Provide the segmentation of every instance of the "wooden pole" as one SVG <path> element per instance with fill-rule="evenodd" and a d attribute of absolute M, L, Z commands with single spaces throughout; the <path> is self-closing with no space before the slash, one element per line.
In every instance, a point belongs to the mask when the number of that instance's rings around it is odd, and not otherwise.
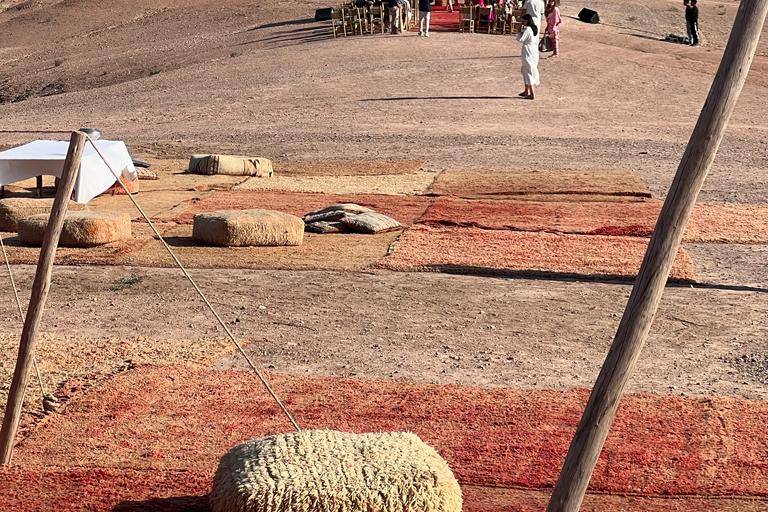
<path fill-rule="evenodd" d="M 571 444 L 548 507 L 548 512 L 577 512 L 580 508 L 590 479 L 615 415 L 624 388 L 636 363 L 653 321 L 671 268 L 678 250 L 691 212 L 723 136 L 725 129 L 746 79 L 757 46 L 768 9 L 768 0 L 742 0 L 722 59 L 709 93 L 661 211 L 653 234 L 615 337 L 599 374 L 585 410 Z"/>
<path fill-rule="evenodd" d="M 73 132 L 70 141 L 68 153 L 65 160 L 60 186 L 57 192 L 45 232 L 39 257 L 28 309 L 24 324 L 15 368 L 0 432 L 0 462 L 4 465 L 10 464 L 21 414 L 29 369 L 33 358 L 37 335 L 50 286 L 51 276 L 56 251 L 70 197 L 74 188 L 86 139 L 82 132 Z"/>

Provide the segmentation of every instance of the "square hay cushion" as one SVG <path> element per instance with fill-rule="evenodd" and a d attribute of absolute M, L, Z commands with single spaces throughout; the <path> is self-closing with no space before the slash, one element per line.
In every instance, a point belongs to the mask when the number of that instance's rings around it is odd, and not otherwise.
<path fill-rule="evenodd" d="M 231 247 L 256 246 L 297 246 L 302 244 L 305 227 L 304 221 L 296 216 L 278 211 L 259 209 L 228 210 L 197 214 L 193 221 L 193 237 L 196 241 L 211 245 Z"/>
<path fill-rule="evenodd" d="M 213 512 L 459 512 L 462 507 L 461 489 L 446 461 L 431 447 L 414 434 L 401 432 L 357 434 L 327 430 L 307 430 L 302 432 L 263 437 L 235 446 L 221 460 L 215 475 L 210 500 Z"/>

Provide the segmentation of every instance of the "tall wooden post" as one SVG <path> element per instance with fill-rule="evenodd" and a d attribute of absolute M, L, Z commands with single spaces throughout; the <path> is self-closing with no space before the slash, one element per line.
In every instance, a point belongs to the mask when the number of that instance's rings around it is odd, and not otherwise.
<path fill-rule="evenodd" d="M 646 340 L 691 212 L 723 136 L 725 129 L 746 79 L 757 46 L 768 9 L 768 0 L 742 0 L 718 71 L 665 201 L 616 335 L 598 377 L 568 452 L 559 478 L 548 506 L 548 512 L 575 512 L 579 510 L 589 482 L 613 420 L 623 391 Z"/>
<path fill-rule="evenodd" d="M 73 132 L 63 170 L 60 186 L 57 191 L 43 240 L 28 308 L 24 324 L 15 368 L 0 432 L 0 463 L 7 465 L 11 463 L 12 454 L 21 414 L 28 374 L 34 353 L 37 335 L 50 286 L 52 269 L 59 239 L 63 226 L 69 200 L 73 190 L 78 172 L 86 138 L 82 132 Z"/>

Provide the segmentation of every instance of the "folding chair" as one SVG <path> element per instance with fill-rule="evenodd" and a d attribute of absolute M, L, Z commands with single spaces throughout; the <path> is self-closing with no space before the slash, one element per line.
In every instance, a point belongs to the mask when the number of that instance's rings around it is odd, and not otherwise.
<path fill-rule="evenodd" d="M 370 31 L 369 23 L 369 19 L 367 7 L 359 7 L 355 9 L 355 18 L 359 24 L 360 30 L 360 35 Z"/>
<path fill-rule="evenodd" d="M 378 25 L 379 31 L 384 34 L 385 30 L 385 15 L 384 8 L 380 5 L 372 5 L 369 9 L 369 21 L 370 33 L 374 35 L 376 26 Z"/>
<path fill-rule="evenodd" d="M 493 32 L 499 34 L 505 34 L 507 30 L 508 26 L 508 15 L 505 8 L 502 6 L 496 6 L 495 11 L 495 15 Z"/>
<path fill-rule="evenodd" d="M 340 30 L 346 38 L 347 34 L 347 24 L 345 14 L 343 8 L 333 8 L 331 14 L 332 27 L 333 33 L 333 37 L 336 38 L 338 34 L 339 30 Z"/>
<path fill-rule="evenodd" d="M 345 22 L 350 29 L 352 36 L 357 34 L 362 35 L 363 33 L 363 25 L 361 21 L 360 16 L 359 9 L 355 7 L 348 9 L 343 9 Z"/>
<path fill-rule="evenodd" d="M 492 25 L 491 19 L 493 10 L 494 7 L 488 6 L 486 7 L 480 7 L 478 13 L 477 28 L 478 32 L 484 25 L 486 28 L 488 33 L 490 34 Z"/>

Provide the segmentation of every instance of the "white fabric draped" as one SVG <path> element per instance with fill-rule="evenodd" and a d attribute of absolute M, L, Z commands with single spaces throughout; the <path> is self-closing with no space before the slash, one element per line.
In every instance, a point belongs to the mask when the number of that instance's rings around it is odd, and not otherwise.
<path fill-rule="evenodd" d="M 0 152 L 0 185 L 5 185 L 43 175 L 61 177 L 64 162 L 69 146 L 69 141 L 39 140 Z M 74 191 L 74 200 L 79 203 L 86 203 L 107 190 L 115 183 L 116 179 L 89 142 L 86 142 Z M 136 179 L 136 171 L 124 141 L 97 140 L 95 143 L 115 171 L 122 174 L 128 180 Z"/>

